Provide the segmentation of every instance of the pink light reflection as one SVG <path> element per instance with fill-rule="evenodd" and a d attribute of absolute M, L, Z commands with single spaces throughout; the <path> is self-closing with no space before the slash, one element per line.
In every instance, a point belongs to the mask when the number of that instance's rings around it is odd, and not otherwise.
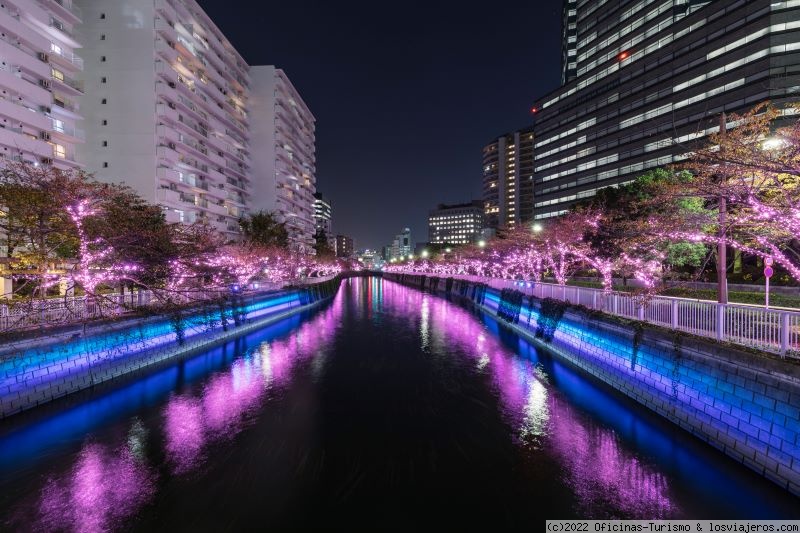
<path fill-rule="evenodd" d="M 141 462 L 126 448 L 113 452 L 99 444 L 89 444 L 84 447 L 71 471 L 59 479 L 50 479 L 42 490 L 37 529 L 51 531 L 56 530 L 78 531 L 84 533 L 102 532 L 115 529 L 124 518 L 133 514 L 143 505 L 150 500 L 155 490 L 155 477 L 148 467 Z"/>
<path fill-rule="evenodd" d="M 626 449 L 612 429 L 598 425 L 548 386 L 533 362 L 522 358 L 510 351 L 468 311 L 436 296 L 405 288 L 396 283 L 384 282 L 382 305 L 393 312 L 418 317 L 428 322 L 419 326 L 421 342 L 433 346 L 455 345 L 470 356 L 476 366 L 489 372 L 503 407 L 506 420 L 518 432 L 514 435 L 519 445 L 551 453 L 563 467 L 565 482 L 574 490 L 580 510 L 595 512 L 599 509 L 616 509 L 632 518 L 664 518 L 675 515 L 677 509 L 671 498 L 668 478 Z"/>
<path fill-rule="evenodd" d="M 205 460 L 208 446 L 214 443 L 232 439 L 242 431 L 259 408 L 264 404 L 269 391 L 288 385 L 295 365 L 320 355 L 320 348 L 330 344 L 343 309 L 342 292 L 339 292 L 330 306 L 284 338 L 264 343 L 251 354 L 235 361 L 230 368 L 211 377 L 200 392 L 175 395 L 169 401 L 163 410 L 167 458 L 175 474 L 183 474 L 200 466 Z"/>

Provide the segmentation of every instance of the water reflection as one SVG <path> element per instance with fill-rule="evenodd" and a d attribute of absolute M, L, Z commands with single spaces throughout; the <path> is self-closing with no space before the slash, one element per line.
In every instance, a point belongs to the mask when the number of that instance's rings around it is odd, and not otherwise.
<path fill-rule="evenodd" d="M 613 429 L 601 426 L 574 407 L 548 385 L 546 375 L 535 362 L 521 357 L 505 347 L 497 336 L 487 334 L 483 325 L 470 312 L 435 296 L 405 289 L 388 283 L 384 290 L 384 306 L 389 306 L 394 313 L 412 313 L 416 309 L 421 316 L 420 335 L 423 347 L 430 343 L 440 347 L 456 346 L 475 362 L 476 369 L 489 372 L 504 409 L 504 415 L 511 426 L 516 429 L 515 437 L 519 445 L 537 451 L 544 451 L 562 465 L 563 482 L 574 491 L 578 515 L 589 516 L 609 515 L 636 518 L 661 518 L 679 516 L 680 510 L 672 498 L 668 479 L 653 466 L 648 464 L 630 450 L 625 448 Z"/>
<path fill-rule="evenodd" d="M 111 530 L 127 517 L 133 514 L 151 498 L 155 491 L 155 476 L 151 469 L 128 447 L 112 450 L 105 446 L 93 443 L 84 446 L 71 470 L 61 477 L 48 480 L 42 491 L 36 530 L 57 531 L 67 530 L 91 533 Z"/>

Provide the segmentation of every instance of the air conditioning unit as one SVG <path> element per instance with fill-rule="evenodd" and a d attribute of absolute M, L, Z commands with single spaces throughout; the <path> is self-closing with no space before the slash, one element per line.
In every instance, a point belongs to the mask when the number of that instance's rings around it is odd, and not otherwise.
<path fill-rule="evenodd" d="M 174 150 L 176 147 L 175 143 L 172 142 L 168 143 L 168 145 L 169 148 Z"/>
<path fill-rule="evenodd" d="M 51 136 L 49 132 L 43 131 L 41 132 L 40 133 L 40 139 L 45 141 L 49 141 L 51 140 Z"/>
<path fill-rule="evenodd" d="M 172 109 L 177 109 L 177 108 L 176 104 L 172 102 L 168 102 L 168 107 Z"/>
<path fill-rule="evenodd" d="M 40 105 L 40 111 L 44 113 L 51 113 L 52 111 L 52 109 L 50 107 L 42 105 L 41 107 Z"/>
<path fill-rule="evenodd" d="M 44 157 L 45 158 L 41 158 L 41 163 L 44 165 L 51 165 L 53 164 L 53 160 L 52 158 Z"/>
<path fill-rule="evenodd" d="M 171 81 L 168 84 L 170 88 L 171 88 L 175 89 L 176 87 L 176 83 Z"/>
<path fill-rule="evenodd" d="M 48 54 L 43 52 L 39 52 L 38 54 L 38 58 L 42 61 L 46 63 L 49 63 L 49 56 Z"/>
<path fill-rule="evenodd" d="M 51 87 L 51 82 L 48 80 L 42 79 L 39 81 L 39 85 L 44 88 L 46 89 L 50 89 Z"/>

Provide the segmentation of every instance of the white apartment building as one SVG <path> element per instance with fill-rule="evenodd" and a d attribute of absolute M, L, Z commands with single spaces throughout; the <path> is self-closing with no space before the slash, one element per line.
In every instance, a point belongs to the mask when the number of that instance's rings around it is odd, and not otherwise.
<path fill-rule="evenodd" d="M 253 66 L 250 72 L 252 84 L 250 99 L 251 141 L 254 148 L 250 208 L 252 212 L 263 211 L 275 211 L 286 224 L 291 244 L 299 251 L 313 253 L 315 225 L 314 216 L 314 194 L 316 190 L 315 165 L 315 118 L 283 70 L 270 66 Z"/>
<path fill-rule="evenodd" d="M 239 233 L 238 219 L 247 212 L 252 164 L 250 157 L 248 103 L 249 84 L 248 65 L 194 0 L 78 0 L 84 14 L 81 36 L 84 45 L 86 93 L 83 109 L 87 124 L 86 142 L 79 153 L 81 162 L 101 180 L 127 183 L 148 201 L 163 205 L 169 221 L 190 223 L 201 219 L 233 240 Z"/>
<path fill-rule="evenodd" d="M 83 133 L 78 127 L 82 119 L 79 113 L 78 100 L 84 92 L 78 80 L 84 63 L 73 51 L 81 46 L 74 37 L 73 28 L 82 21 L 80 11 L 68 0 L 4 0 L 0 5 L 0 130 L 0 159 L 48 165 L 63 169 L 77 168 L 75 148 L 82 143 Z"/>

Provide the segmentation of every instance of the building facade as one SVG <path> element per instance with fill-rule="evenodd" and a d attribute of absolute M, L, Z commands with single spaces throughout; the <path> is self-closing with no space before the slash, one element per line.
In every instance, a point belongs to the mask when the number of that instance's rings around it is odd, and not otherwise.
<path fill-rule="evenodd" d="M 429 242 L 433 245 L 462 245 L 474 243 L 480 238 L 483 226 L 484 212 L 482 201 L 474 201 L 469 203 L 451 205 L 439 204 L 436 209 L 430 211 L 428 220 L 429 234 Z"/>
<path fill-rule="evenodd" d="M 343 235 L 337 235 L 335 243 L 335 252 L 337 258 L 349 258 L 353 256 L 354 252 L 354 240 L 350 237 Z"/>
<path fill-rule="evenodd" d="M 82 46 L 75 37 L 75 27 L 83 21 L 81 11 L 68 0 L 44 0 L 37 2 L 29 0 L 11 0 L 0 5 L 0 53 L 2 57 L 0 68 L 0 157 L 3 161 L 52 166 L 62 169 L 78 168 L 76 148 L 83 144 L 84 137 L 80 101 L 84 91 L 81 81 L 84 61 L 75 51 Z"/>
<path fill-rule="evenodd" d="M 800 98 L 800 6 L 793 2 L 717 0 L 712 2 L 691 0 L 612 2 L 605 0 L 565 1 L 564 10 L 575 10 L 575 77 L 565 76 L 564 86 L 535 103 L 535 219 L 545 219 L 566 212 L 573 203 L 594 195 L 599 188 L 630 182 L 648 170 L 679 162 L 710 133 L 719 131 L 721 113 L 742 112 L 767 99 L 780 106 Z M 574 17 L 565 12 L 565 22 Z"/>
<path fill-rule="evenodd" d="M 410 228 L 404 228 L 401 233 L 395 236 L 392 242 L 389 246 L 390 251 L 388 260 L 407 257 L 413 253 L 413 244 L 411 240 L 411 233 Z"/>
<path fill-rule="evenodd" d="M 79 153 L 87 169 L 103 181 L 127 183 L 148 201 L 162 205 L 170 222 L 205 222 L 229 238 L 235 238 L 239 232 L 238 219 L 247 212 L 251 168 L 247 103 L 250 83 L 247 64 L 194 0 L 78 0 L 86 17 L 80 30 L 85 42 L 87 95 L 84 104 L 87 126 L 87 141 Z"/>
<path fill-rule="evenodd" d="M 251 69 L 253 84 L 251 102 L 252 144 L 258 148 L 253 155 L 254 170 L 252 177 L 251 207 L 253 211 L 274 211 L 286 224 L 291 245 L 299 251 L 309 253 L 313 251 L 315 227 L 314 214 L 314 195 L 316 191 L 315 118 L 283 71 L 272 66 L 256 66 Z"/>
<path fill-rule="evenodd" d="M 501 136 L 483 148 L 483 170 L 482 191 L 485 221 L 486 226 L 490 228 L 512 228 L 533 218 L 534 196 L 533 176 L 534 160 L 534 137 L 533 126 Z"/>
<path fill-rule="evenodd" d="M 330 202 L 320 193 L 316 192 L 314 195 L 314 210 L 315 232 L 319 233 L 324 231 L 327 237 L 332 237 L 332 210 Z"/>

